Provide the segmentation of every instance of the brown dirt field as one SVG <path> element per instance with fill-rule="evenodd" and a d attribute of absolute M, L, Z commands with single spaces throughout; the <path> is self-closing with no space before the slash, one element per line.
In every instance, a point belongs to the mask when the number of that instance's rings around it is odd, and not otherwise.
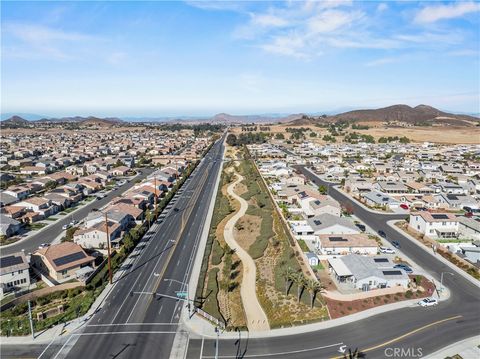
<path fill-rule="evenodd" d="M 377 141 L 380 137 L 397 136 L 406 136 L 414 142 L 432 142 L 446 144 L 480 144 L 480 127 L 462 127 L 446 126 L 424 127 L 410 127 L 406 128 L 386 127 L 381 123 L 364 122 L 363 124 L 370 126 L 371 128 L 367 130 L 355 130 L 349 129 L 345 131 L 346 133 L 355 131 L 359 133 L 372 135 Z M 270 126 L 270 132 L 275 133 L 284 133 L 286 139 L 290 138 L 290 134 L 286 132 L 286 128 L 308 128 L 317 134 L 317 138 L 310 138 L 306 132 L 307 139 L 320 144 L 326 143 L 320 138 L 329 133 L 326 129 L 317 127 L 312 125 L 298 126 L 287 126 L 283 124 Z M 236 134 L 241 133 L 241 128 L 234 128 L 230 131 Z M 336 137 L 338 143 L 342 142 L 343 136 Z"/>
<path fill-rule="evenodd" d="M 247 187 L 242 183 L 241 182 L 237 184 L 234 189 L 235 193 L 236 193 L 240 196 L 248 191 Z"/>
<path fill-rule="evenodd" d="M 257 216 L 253 216 L 247 214 L 240 218 L 234 230 L 234 235 L 237 242 L 247 251 L 251 245 L 255 242 L 257 238 L 260 234 L 260 230 L 261 218 Z M 240 230 L 237 228 L 244 228 Z"/>
<path fill-rule="evenodd" d="M 433 292 L 435 288 L 434 284 L 426 279 L 425 277 L 421 276 L 420 286 L 415 289 L 410 289 L 413 293 L 409 299 L 405 293 L 400 293 L 362 299 L 352 301 L 348 302 L 335 300 L 324 297 L 325 301 L 326 301 L 331 318 L 334 319 L 382 305 L 393 303 L 404 300 L 414 299 L 418 298 L 418 299 L 430 296 Z M 415 276 L 409 276 L 412 280 Z"/>

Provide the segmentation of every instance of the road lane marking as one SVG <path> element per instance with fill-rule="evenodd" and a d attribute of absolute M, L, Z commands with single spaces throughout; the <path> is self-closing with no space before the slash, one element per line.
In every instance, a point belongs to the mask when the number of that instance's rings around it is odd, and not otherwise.
<path fill-rule="evenodd" d="M 403 339 L 416 333 L 436 325 L 449 321 L 461 318 L 463 317 L 462 315 L 458 315 L 456 316 L 447 318 L 437 321 L 431 323 L 406 333 L 402 335 L 385 342 L 365 349 L 359 350 L 359 351 L 364 353 L 370 351 L 380 348 L 399 341 Z M 342 356 L 338 356 L 333 358 L 331 359 L 340 359 L 344 357 Z"/>
<path fill-rule="evenodd" d="M 118 331 L 114 332 L 104 332 L 84 333 L 76 333 L 70 334 L 73 336 L 83 336 L 104 335 L 108 335 L 129 334 L 176 334 L 176 331 Z M 62 347 L 61 351 L 64 348 Z"/>
<path fill-rule="evenodd" d="M 296 354 L 306 352 L 319 350 L 328 348 L 333 347 L 337 347 L 343 344 L 343 342 L 342 342 L 340 343 L 339 343 L 323 346 L 312 348 L 289 351 L 273 353 L 255 354 L 248 355 L 243 356 L 243 358 L 254 357 L 267 357 L 283 355 Z M 219 358 L 238 358 L 238 356 L 236 355 L 226 355 L 228 356 L 219 355 Z M 215 358 L 215 356 L 205 356 L 202 358 Z"/>
<path fill-rule="evenodd" d="M 164 326 L 168 325 L 171 326 L 173 325 L 176 326 L 180 324 L 176 323 L 114 323 L 112 324 L 90 324 L 86 326 L 89 327 L 100 327 L 119 326 Z"/>
<path fill-rule="evenodd" d="M 204 337 L 202 337 L 201 347 L 200 350 L 200 354 L 199 359 L 202 359 L 203 354 L 204 342 Z"/>

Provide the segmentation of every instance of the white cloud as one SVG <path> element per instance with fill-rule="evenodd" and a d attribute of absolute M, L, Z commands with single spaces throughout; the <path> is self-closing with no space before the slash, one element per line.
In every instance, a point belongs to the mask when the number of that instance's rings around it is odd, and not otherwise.
<path fill-rule="evenodd" d="M 377 12 L 383 12 L 387 10 L 388 9 L 388 5 L 385 3 L 380 3 L 377 7 Z"/>
<path fill-rule="evenodd" d="M 91 36 L 75 32 L 70 32 L 40 25 L 20 23 L 8 23 L 4 25 L 4 32 L 19 40 L 22 45 L 28 47 L 38 55 L 42 54 L 59 59 L 65 59 L 69 57 L 64 45 L 74 43 L 85 42 L 94 38 Z M 21 52 L 25 53 L 26 50 L 21 51 L 17 49 L 13 49 L 18 53 Z"/>
<path fill-rule="evenodd" d="M 305 59 L 309 57 L 303 50 L 306 45 L 306 40 L 304 37 L 294 33 L 290 33 L 288 34 L 274 37 L 273 41 L 259 46 L 264 50 L 271 53 L 290 56 L 292 57 Z"/>
<path fill-rule="evenodd" d="M 362 17 L 362 13 L 358 12 L 348 12 L 336 10 L 327 10 L 313 17 L 308 20 L 308 29 L 312 34 L 323 33 L 329 33 L 337 30 L 344 27 L 349 26 L 355 21 Z"/>
<path fill-rule="evenodd" d="M 382 65 L 394 63 L 399 61 L 399 59 L 398 58 L 388 57 L 384 57 L 386 58 L 382 58 L 371 61 L 365 64 L 366 66 L 371 67 L 381 66 Z"/>
<path fill-rule="evenodd" d="M 278 16 L 277 16 L 270 14 L 252 14 L 251 16 L 251 20 L 252 24 L 258 25 L 264 27 L 283 27 L 287 25 L 288 25 L 288 21 Z"/>
<path fill-rule="evenodd" d="M 452 4 L 444 5 L 437 5 L 427 6 L 420 10 L 415 17 L 415 22 L 420 23 L 432 23 L 440 20 L 447 19 L 451 19 L 461 17 L 467 14 L 480 11 L 480 3 L 469 1 L 471 2 L 457 2 Z"/>

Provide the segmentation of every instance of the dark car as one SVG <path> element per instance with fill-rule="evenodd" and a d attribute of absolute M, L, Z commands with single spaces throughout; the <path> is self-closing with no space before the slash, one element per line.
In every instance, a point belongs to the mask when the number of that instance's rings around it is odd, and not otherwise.
<path fill-rule="evenodd" d="M 382 238 L 386 238 L 386 234 L 383 230 L 379 230 L 378 233 L 378 235 L 382 237 Z"/>
<path fill-rule="evenodd" d="M 396 248 L 400 248 L 400 243 L 397 241 L 392 241 L 391 244 Z"/>
<path fill-rule="evenodd" d="M 366 229 L 365 225 L 358 223 L 356 224 L 355 224 L 357 228 L 358 228 L 363 232 L 367 231 L 366 230 Z"/>
<path fill-rule="evenodd" d="M 393 267 L 397 269 L 401 269 L 403 270 L 408 274 L 413 273 L 413 270 L 408 266 L 404 264 L 398 264 Z"/>
<path fill-rule="evenodd" d="M 174 212 L 178 212 L 180 210 L 178 208 L 174 208 Z"/>

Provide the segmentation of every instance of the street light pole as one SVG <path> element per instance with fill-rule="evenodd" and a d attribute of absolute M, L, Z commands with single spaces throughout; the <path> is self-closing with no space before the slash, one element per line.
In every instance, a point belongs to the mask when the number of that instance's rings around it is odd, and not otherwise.
<path fill-rule="evenodd" d="M 35 339 L 34 329 L 32 316 L 31 307 L 31 303 L 29 299 L 28 301 L 28 308 L 29 318 L 30 326 L 32 337 L 32 339 Z"/>
<path fill-rule="evenodd" d="M 112 284 L 112 277 L 111 258 L 111 250 L 108 226 L 108 219 L 107 212 L 104 213 L 105 219 L 106 232 L 107 242 L 108 262 L 109 276 L 109 283 Z"/>
<path fill-rule="evenodd" d="M 216 338 L 215 351 L 215 359 L 218 359 L 218 355 L 219 339 L 219 329 L 216 325 L 215 330 L 216 334 L 217 334 Z"/>
<path fill-rule="evenodd" d="M 442 292 L 444 288 L 443 283 L 443 275 L 446 274 L 450 274 L 448 275 L 454 276 L 454 273 L 450 272 L 441 272 L 441 288 Z"/>

